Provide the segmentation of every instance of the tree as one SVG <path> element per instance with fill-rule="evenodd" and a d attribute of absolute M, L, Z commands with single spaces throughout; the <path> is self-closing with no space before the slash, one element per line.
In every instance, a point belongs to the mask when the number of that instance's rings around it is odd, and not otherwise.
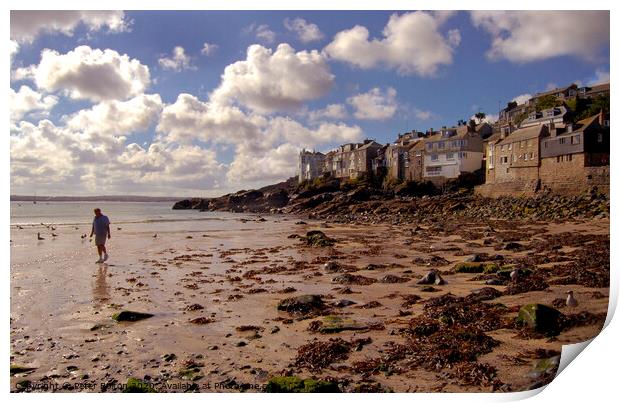
<path fill-rule="evenodd" d="M 462 119 L 459 119 L 457 123 L 457 126 L 463 126 L 467 124 L 466 120 Z"/>
<path fill-rule="evenodd" d="M 479 111 L 474 115 L 477 120 L 478 118 L 478 123 L 481 123 L 486 117 L 486 113 Z"/>
<path fill-rule="evenodd" d="M 537 111 L 541 111 L 547 109 L 552 108 L 558 105 L 558 101 L 555 96 L 551 95 L 546 95 L 539 98 L 536 104 L 536 109 Z"/>

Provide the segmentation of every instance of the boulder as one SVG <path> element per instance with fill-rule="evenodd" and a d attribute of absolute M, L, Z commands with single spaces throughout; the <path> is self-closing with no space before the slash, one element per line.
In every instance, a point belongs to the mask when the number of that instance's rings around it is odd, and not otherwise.
<path fill-rule="evenodd" d="M 122 311 L 112 315 L 112 319 L 118 322 L 128 321 L 129 322 L 134 322 L 150 318 L 154 316 L 153 314 L 137 312 L 133 311 Z"/>
<path fill-rule="evenodd" d="M 517 318 L 517 323 L 524 325 L 539 333 L 552 335 L 554 334 L 558 334 L 560 330 L 560 322 L 561 312 L 553 308 L 546 305 L 534 303 L 535 304 L 528 304 L 520 308 Z"/>
<path fill-rule="evenodd" d="M 183 199 L 185 200 L 181 200 L 175 203 L 172 208 L 173 210 L 190 209 L 192 208 L 192 202 L 188 199 Z"/>
<path fill-rule="evenodd" d="M 320 295 L 302 295 L 299 296 L 288 298 L 281 300 L 278 304 L 277 309 L 291 313 L 306 313 L 317 310 L 322 310 L 326 307 Z"/>
<path fill-rule="evenodd" d="M 312 231 L 308 231 L 305 238 L 304 238 L 307 245 L 314 246 L 322 247 L 331 246 L 335 243 L 335 240 L 326 236 L 322 231 L 318 230 L 314 230 Z"/>

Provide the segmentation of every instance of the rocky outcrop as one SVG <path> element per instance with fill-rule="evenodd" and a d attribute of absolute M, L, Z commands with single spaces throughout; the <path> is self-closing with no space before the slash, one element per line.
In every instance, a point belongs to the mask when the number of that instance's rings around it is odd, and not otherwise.
<path fill-rule="evenodd" d="M 565 196 L 547 192 L 540 192 L 530 197 L 509 197 L 489 198 L 477 195 L 470 191 L 456 191 L 435 195 L 427 195 L 431 192 L 422 185 L 402 185 L 390 190 L 375 188 L 365 184 L 358 185 L 332 180 L 312 188 L 300 188 L 292 177 L 287 181 L 255 190 L 245 190 L 215 198 L 201 199 L 188 199 L 177 202 L 172 208 L 257 213 L 278 213 L 304 215 L 309 218 L 337 222 L 393 223 L 398 224 L 430 219 L 462 218 L 484 220 L 491 218 L 545 220 L 563 220 L 575 218 L 609 217 L 609 196 L 592 190 L 579 195 Z"/>

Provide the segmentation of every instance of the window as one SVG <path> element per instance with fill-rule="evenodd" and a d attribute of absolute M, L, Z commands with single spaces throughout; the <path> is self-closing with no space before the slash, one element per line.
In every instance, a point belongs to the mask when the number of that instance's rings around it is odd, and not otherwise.
<path fill-rule="evenodd" d="M 526 147 L 525 146 L 526 142 L 524 141 L 520 141 L 519 144 L 520 148 Z"/>
<path fill-rule="evenodd" d="M 434 143 L 428 143 L 427 146 L 427 150 L 430 151 L 432 150 L 432 144 Z"/>
<path fill-rule="evenodd" d="M 559 164 L 560 160 L 560 156 L 557 156 L 557 161 Z"/>
<path fill-rule="evenodd" d="M 460 152 L 459 154 L 459 158 L 462 159 L 467 158 L 467 153 L 465 152 Z"/>
<path fill-rule="evenodd" d="M 545 141 L 544 144 L 544 148 L 547 148 L 547 143 L 549 142 Z"/>
<path fill-rule="evenodd" d="M 531 139 L 529 140 L 527 140 L 527 147 L 531 147 L 533 144 L 533 140 Z"/>
<path fill-rule="evenodd" d="M 524 160 L 527 161 L 528 159 L 528 155 L 526 152 L 524 155 Z"/>
<path fill-rule="evenodd" d="M 447 153 L 446 155 L 446 159 L 450 160 L 454 160 L 454 153 Z"/>
<path fill-rule="evenodd" d="M 580 142 L 580 135 L 578 134 L 576 135 L 571 137 L 571 144 L 579 144 Z"/>
<path fill-rule="evenodd" d="M 508 150 L 512 150 L 512 144 L 511 142 L 508 146 Z"/>
<path fill-rule="evenodd" d="M 567 155 L 567 161 L 572 161 L 572 154 L 568 154 L 570 155 Z"/>
<path fill-rule="evenodd" d="M 438 144 L 438 148 L 441 149 L 443 149 L 445 147 L 445 143 L 444 141 L 440 141 Z"/>
<path fill-rule="evenodd" d="M 532 151 L 530 154 L 530 160 L 533 160 L 534 158 L 534 154 Z"/>
<path fill-rule="evenodd" d="M 566 138 L 560 138 L 559 140 L 559 144 L 565 144 L 566 142 Z"/>
<path fill-rule="evenodd" d="M 438 155 L 436 154 L 432 154 L 431 157 L 431 161 L 438 161 Z"/>
<path fill-rule="evenodd" d="M 500 158 L 501 165 L 502 164 L 507 164 L 508 162 L 508 157 L 506 156 L 504 156 Z"/>

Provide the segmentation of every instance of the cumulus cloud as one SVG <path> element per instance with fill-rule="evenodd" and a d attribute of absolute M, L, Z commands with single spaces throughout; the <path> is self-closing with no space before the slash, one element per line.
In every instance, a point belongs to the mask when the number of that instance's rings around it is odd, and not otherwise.
<path fill-rule="evenodd" d="M 168 57 L 163 57 L 158 59 L 159 65 L 166 70 L 170 70 L 178 72 L 185 70 L 196 70 L 197 68 L 191 64 L 191 57 L 185 54 L 184 48 L 180 46 L 176 46 L 173 50 L 172 56 Z"/>
<path fill-rule="evenodd" d="M 52 95 L 44 95 L 33 90 L 29 87 L 25 85 L 22 85 L 17 92 L 11 88 L 9 90 L 9 99 L 10 115 L 11 121 L 16 121 L 33 112 L 36 112 L 39 116 L 47 116 L 52 109 L 58 102 L 58 98 Z"/>
<path fill-rule="evenodd" d="M 589 60 L 595 59 L 599 55 L 602 48 L 610 43 L 610 18 L 609 11 L 471 11 L 471 22 L 477 27 L 485 30 L 491 35 L 492 41 L 491 47 L 486 56 L 492 60 L 506 59 L 512 62 L 521 63 L 533 62 L 560 56 L 573 56 Z"/>
<path fill-rule="evenodd" d="M 394 88 L 389 87 L 384 91 L 376 87 L 367 92 L 355 95 L 347 99 L 347 103 L 354 107 L 354 116 L 359 119 L 372 120 L 385 120 L 391 118 L 395 113 L 398 107 L 396 98 L 397 92 Z"/>
<path fill-rule="evenodd" d="M 453 62 L 453 51 L 460 43 L 460 33 L 457 29 L 450 30 L 446 37 L 440 31 L 441 25 L 448 19 L 451 14 L 442 13 L 436 14 L 419 11 L 400 15 L 393 13 L 383 31 L 383 38 L 377 38 L 369 39 L 369 32 L 366 27 L 358 25 L 348 30 L 342 31 L 336 34 L 332 42 L 326 46 L 324 50 L 331 58 L 349 63 L 363 69 L 367 69 L 379 66 L 396 69 L 400 74 L 408 75 L 413 74 L 424 76 L 433 75 L 441 65 L 449 65 Z"/>
<path fill-rule="evenodd" d="M 92 49 L 88 46 L 80 46 L 65 54 L 61 54 L 55 50 L 45 49 L 41 52 L 41 59 L 40 64 L 17 70 L 14 75 L 13 79 L 33 79 L 38 88 L 49 92 L 62 91 L 74 99 L 88 99 L 95 102 L 104 100 L 119 99 L 125 99 L 143 93 L 150 83 L 150 75 L 148 67 L 136 59 L 131 59 L 127 54 L 121 55 L 112 49 Z"/>
<path fill-rule="evenodd" d="M 215 53 L 219 47 L 217 44 L 211 44 L 207 42 L 206 41 L 203 45 L 203 47 L 201 50 L 201 54 L 206 55 L 204 56 L 209 56 Z"/>
<path fill-rule="evenodd" d="M 594 76 L 588 80 L 587 85 L 591 86 L 599 84 L 606 83 L 610 82 L 610 73 L 608 69 L 607 70 L 603 69 L 596 69 Z"/>
<path fill-rule="evenodd" d="M 299 40 L 304 43 L 321 40 L 324 36 L 316 24 L 310 23 L 302 18 L 298 18 L 292 19 L 286 18 L 284 21 L 284 25 L 287 30 L 295 33 Z"/>
<path fill-rule="evenodd" d="M 519 105 L 521 105 L 527 103 L 532 97 L 532 95 L 528 93 L 527 93 L 516 96 L 511 100 L 515 102 Z"/>
<path fill-rule="evenodd" d="M 82 24 L 90 31 L 97 31 L 106 28 L 111 32 L 122 32 L 128 29 L 129 24 L 123 11 L 69 11 L 49 10 L 45 11 L 35 10 L 20 11 L 12 10 L 10 14 L 10 23 L 11 39 L 21 43 L 32 42 L 40 33 L 53 33 L 58 32 L 71 37 L 77 27 Z"/>
<path fill-rule="evenodd" d="M 326 119 L 341 120 L 347 118 L 348 114 L 345 105 L 341 104 L 328 104 L 325 108 L 314 110 L 308 112 L 308 120 L 313 121 L 317 121 L 322 119 Z"/>
<path fill-rule="evenodd" d="M 77 131 L 92 131 L 102 135 L 125 135 L 146 130 L 158 121 L 163 108 L 163 104 L 161 98 L 158 94 L 142 94 L 127 101 L 118 101 L 114 100 L 101 102 L 89 109 L 84 109 L 64 118 L 68 128 Z"/>
<path fill-rule="evenodd" d="M 324 57 L 317 50 L 296 52 L 289 44 L 280 44 L 274 52 L 260 45 L 253 45 L 248 48 L 246 60 L 236 62 L 226 67 L 220 85 L 211 95 L 212 100 L 223 104 L 238 103 L 260 113 L 269 113 L 277 111 L 285 111 L 297 109 L 306 101 L 318 98 L 326 94 L 332 87 L 334 78 Z"/>
<path fill-rule="evenodd" d="M 9 45 L 10 61 L 11 67 L 12 65 L 14 56 L 18 53 L 20 48 L 19 43 L 13 40 L 10 40 Z"/>

